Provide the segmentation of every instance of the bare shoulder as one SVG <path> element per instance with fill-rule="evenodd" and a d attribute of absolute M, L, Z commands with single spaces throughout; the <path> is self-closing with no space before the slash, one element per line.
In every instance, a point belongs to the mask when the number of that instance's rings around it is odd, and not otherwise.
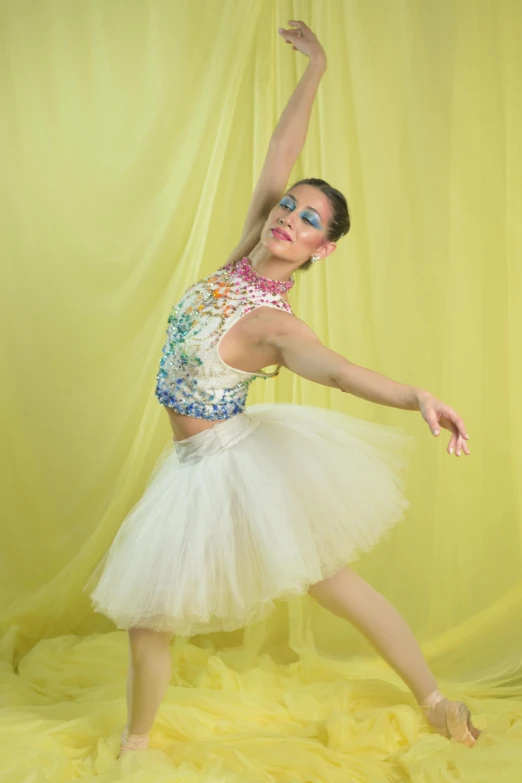
<path fill-rule="evenodd" d="M 263 329 L 259 336 L 261 343 L 260 352 L 264 351 L 271 356 L 271 363 L 285 367 L 295 374 L 317 383 L 334 388 L 341 388 L 339 379 L 349 364 L 347 359 L 324 345 L 317 334 L 303 321 L 296 316 L 285 311 L 274 311 L 273 313 L 263 312 Z"/>
<path fill-rule="evenodd" d="M 305 322 L 294 314 L 282 309 L 270 307 L 261 307 L 256 310 L 258 315 L 257 322 L 255 327 L 259 341 L 263 343 L 271 345 L 280 338 L 286 335 L 291 335 L 297 338 L 320 341 L 319 337 L 316 334 Z"/>

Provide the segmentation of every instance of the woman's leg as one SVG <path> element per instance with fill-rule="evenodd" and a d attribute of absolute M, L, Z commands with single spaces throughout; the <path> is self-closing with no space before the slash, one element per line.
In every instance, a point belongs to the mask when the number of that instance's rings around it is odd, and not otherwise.
<path fill-rule="evenodd" d="M 128 662 L 126 682 L 126 693 L 127 715 L 127 727 L 131 725 L 132 717 L 132 688 L 134 672 L 132 658 L 131 638 L 129 632 L 128 639 Z"/>
<path fill-rule="evenodd" d="M 368 640 L 408 686 L 419 703 L 437 688 L 437 682 L 423 655 L 412 631 L 400 613 L 389 601 L 349 567 L 345 566 L 342 570 L 332 577 L 313 585 L 308 591 L 310 595 L 331 612 L 350 621 Z"/>
<path fill-rule="evenodd" d="M 144 628 L 130 628 L 129 633 L 129 660 L 127 676 L 127 708 L 128 718 L 127 727 L 129 735 L 145 735 L 150 732 L 159 707 L 164 696 L 170 680 L 171 668 L 170 641 L 173 634 L 160 632 Z"/>
<path fill-rule="evenodd" d="M 323 606 L 335 614 L 348 620 L 361 632 L 409 687 L 419 704 L 427 699 L 423 708 L 431 725 L 439 732 L 454 737 L 470 747 L 481 733 L 472 724 L 467 706 L 459 702 L 451 702 L 442 695 L 438 689 L 437 682 L 424 657 L 413 633 L 403 617 L 391 603 L 353 570 L 346 566 L 332 577 L 312 585 L 307 592 Z"/>

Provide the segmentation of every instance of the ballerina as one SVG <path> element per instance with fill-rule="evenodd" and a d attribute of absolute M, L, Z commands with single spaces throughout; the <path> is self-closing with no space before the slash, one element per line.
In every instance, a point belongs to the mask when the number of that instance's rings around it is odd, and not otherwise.
<path fill-rule="evenodd" d="M 347 564 L 372 548 L 402 519 L 408 506 L 401 474 L 411 453 L 413 439 L 398 429 L 312 406 L 267 403 L 246 407 L 248 389 L 255 378 L 276 378 L 282 366 L 304 378 L 383 405 L 420 412 L 435 437 L 443 427 L 451 432 L 447 453 L 470 455 L 465 424 L 456 411 L 422 388 L 402 384 L 353 363 L 325 346 L 311 328 L 295 315 L 287 299 L 294 277 L 331 255 L 350 227 L 350 215 L 345 196 L 320 178 L 303 179 L 286 191 L 289 176 L 304 143 L 314 97 L 327 65 L 324 49 L 304 21 L 289 21 L 294 29 L 279 30 L 285 41 L 310 60 L 272 136 L 264 165 L 250 204 L 239 243 L 222 267 L 188 288 L 170 314 L 154 392 L 169 418 L 174 438 L 157 462 L 143 496 L 129 514 L 87 586 L 95 609 L 113 619 L 117 627 L 128 630 L 127 723 L 122 733 L 120 755 L 148 747 L 150 732 L 171 676 L 170 640 L 174 636 L 235 629 L 267 617 L 277 599 L 307 593 L 322 606 L 357 627 L 408 686 L 434 730 L 471 747 L 479 736 L 465 703 L 445 699 L 409 626 L 395 607 Z"/>

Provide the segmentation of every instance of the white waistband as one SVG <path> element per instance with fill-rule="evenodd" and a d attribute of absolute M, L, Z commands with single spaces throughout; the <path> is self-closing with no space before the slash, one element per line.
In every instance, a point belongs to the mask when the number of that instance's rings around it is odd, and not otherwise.
<path fill-rule="evenodd" d="M 174 442 L 176 453 L 180 462 L 184 464 L 198 462 L 202 457 L 214 455 L 234 445 L 256 429 L 260 423 L 255 417 L 245 411 L 223 421 L 188 438 Z"/>

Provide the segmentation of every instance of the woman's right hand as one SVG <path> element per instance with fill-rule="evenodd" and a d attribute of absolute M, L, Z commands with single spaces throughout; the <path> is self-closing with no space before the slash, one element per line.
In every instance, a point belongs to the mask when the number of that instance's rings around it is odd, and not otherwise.
<path fill-rule="evenodd" d="M 296 28 L 287 30 L 279 27 L 279 32 L 286 42 L 293 44 L 293 49 L 299 51 L 304 54 L 312 60 L 317 59 L 326 61 L 326 53 L 316 36 L 304 22 L 299 20 L 289 20 L 289 24 Z M 299 30 L 301 34 L 298 35 Z"/>

